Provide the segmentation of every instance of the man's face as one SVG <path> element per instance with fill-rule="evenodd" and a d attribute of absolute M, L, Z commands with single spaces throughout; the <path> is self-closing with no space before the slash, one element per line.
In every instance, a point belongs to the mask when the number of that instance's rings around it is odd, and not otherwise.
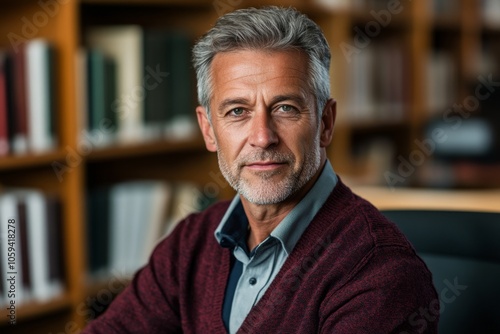
<path fill-rule="evenodd" d="M 306 185 L 318 171 L 322 161 L 322 152 L 320 146 L 320 122 L 315 107 L 315 98 L 308 85 L 307 59 L 306 55 L 297 51 L 269 52 L 250 50 L 237 51 L 217 54 L 212 63 L 213 93 L 210 106 L 211 112 L 211 127 L 207 124 L 208 142 L 204 131 L 208 149 L 217 151 L 219 164 L 223 175 L 235 190 L 250 202 L 256 204 L 276 204 L 284 201 Z"/>

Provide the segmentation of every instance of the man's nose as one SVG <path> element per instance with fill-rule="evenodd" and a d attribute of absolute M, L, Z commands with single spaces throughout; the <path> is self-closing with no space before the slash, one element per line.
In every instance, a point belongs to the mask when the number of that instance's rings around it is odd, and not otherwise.
<path fill-rule="evenodd" d="M 276 145 L 279 141 L 274 122 L 270 113 L 266 110 L 259 110 L 254 112 L 251 121 L 250 131 L 249 136 L 249 144 L 254 147 L 258 147 L 264 149 L 268 148 L 273 145 Z"/>

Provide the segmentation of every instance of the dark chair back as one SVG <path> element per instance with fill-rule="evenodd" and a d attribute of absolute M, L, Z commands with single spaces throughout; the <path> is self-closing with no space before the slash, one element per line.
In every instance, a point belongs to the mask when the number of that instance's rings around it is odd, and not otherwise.
<path fill-rule="evenodd" d="M 487 333 L 500 333 L 500 213 L 421 210 L 382 210 L 383 214 L 399 226 L 402 231 L 413 245 L 418 253 L 426 263 L 433 275 L 433 280 L 440 299 L 440 313 L 439 333 L 444 334 L 472 333 L 476 334 Z"/>

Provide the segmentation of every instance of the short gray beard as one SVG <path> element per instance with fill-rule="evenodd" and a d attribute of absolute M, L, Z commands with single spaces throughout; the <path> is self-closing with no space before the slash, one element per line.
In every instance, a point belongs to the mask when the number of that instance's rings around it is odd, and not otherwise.
<path fill-rule="evenodd" d="M 304 163 L 299 170 L 293 170 L 291 175 L 278 183 L 273 184 L 265 181 L 272 178 L 277 172 L 262 172 L 258 175 L 261 177 L 260 185 L 253 185 L 241 177 L 241 169 L 244 163 L 256 161 L 270 160 L 287 163 L 290 167 L 295 163 L 295 157 L 290 153 L 283 153 L 272 149 L 268 150 L 262 150 L 240 158 L 235 161 L 233 166 L 229 166 L 221 150 L 217 149 L 218 160 L 219 166 L 224 177 L 235 191 L 250 202 L 257 205 L 264 205 L 277 204 L 283 202 L 294 194 L 304 186 L 317 172 L 320 167 L 321 162 L 321 158 L 318 135 L 314 142 L 313 149 L 307 152 L 304 158 Z"/>

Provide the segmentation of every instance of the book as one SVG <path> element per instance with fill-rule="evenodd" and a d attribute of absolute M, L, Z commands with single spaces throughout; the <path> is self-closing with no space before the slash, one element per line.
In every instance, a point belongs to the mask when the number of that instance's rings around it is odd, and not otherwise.
<path fill-rule="evenodd" d="M 24 290 L 23 283 L 22 257 L 21 232 L 18 223 L 17 199 L 16 195 L 10 192 L 6 192 L 0 195 L 0 219 L 5 224 L 1 224 L 0 231 L 2 238 L 0 244 L 2 249 L 1 254 L 3 258 L 2 278 L 5 282 L 9 276 L 15 276 L 15 281 L 14 285 L 15 289 L 10 289 L 10 283 L 8 284 L 9 288 L 4 291 L 4 300 L 10 300 L 15 299 L 18 304 L 26 302 L 29 291 Z M 12 225 L 6 223 L 11 220 L 16 221 Z M 15 294 L 14 298 L 11 294 Z"/>
<path fill-rule="evenodd" d="M 144 245 L 142 251 L 142 256 L 138 262 L 146 264 L 154 248 L 164 235 L 164 230 L 165 232 L 168 217 L 171 209 L 173 195 L 173 188 L 171 184 L 160 181 L 152 185 L 151 194 L 151 198 L 149 206 L 150 208 L 149 212 L 147 212 L 145 221 L 147 222 L 146 234 L 144 240 Z"/>
<path fill-rule="evenodd" d="M 26 206 L 28 231 L 28 239 L 30 255 L 30 270 L 32 277 L 32 294 L 34 299 L 38 301 L 47 301 L 52 297 L 50 285 L 49 269 L 48 234 L 46 218 L 47 218 L 47 205 L 43 194 L 40 191 L 30 190 L 22 194 L 26 202 Z"/>
<path fill-rule="evenodd" d="M 144 38 L 143 46 L 144 58 L 144 85 L 146 92 L 144 109 L 145 113 L 144 123 L 149 132 L 149 137 L 156 138 L 163 135 L 171 139 L 178 139 L 192 136 L 197 129 L 195 117 L 193 100 L 194 92 L 194 73 L 191 67 L 191 40 L 185 32 L 174 30 L 158 30 L 147 29 L 143 30 Z"/>
<path fill-rule="evenodd" d="M 450 107 L 455 99 L 456 89 L 455 85 L 456 79 L 454 72 L 454 60 L 448 53 L 438 50 L 433 50 L 428 54 L 427 63 L 427 71 L 426 92 L 427 104 L 430 115 L 438 115 L 443 114 L 448 107 Z"/>
<path fill-rule="evenodd" d="M 403 120 L 405 116 L 405 107 L 407 100 L 407 93 L 409 89 L 405 85 L 407 81 L 405 76 L 408 72 L 408 65 L 406 61 L 407 55 L 402 47 L 399 46 L 397 41 L 390 40 L 381 44 L 377 49 L 376 59 L 375 63 L 380 65 L 376 67 L 376 79 L 380 84 L 374 84 L 375 89 L 379 88 L 376 96 L 377 104 L 377 119 L 393 122 Z"/>
<path fill-rule="evenodd" d="M 19 228 L 20 232 L 21 263 L 22 277 L 22 285 L 24 291 L 31 291 L 32 287 L 32 283 L 31 281 L 32 275 L 30 271 L 29 263 L 30 263 L 28 243 L 28 236 L 27 213 L 26 204 L 23 198 L 18 197 L 17 198 L 17 209 L 18 217 L 17 224 Z"/>
<path fill-rule="evenodd" d="M 17 52 L 13 53 L 12 60 L 12 89 L 13 95 L 12 102 L 12 121 L 14 125 L 12 132 L 12 152 L 15 154 L 25 154 L 28 150 L 28 96 L 27 89 L 28 89 L 26 73 L 26 45 L 24 44 L 19 47 Z"/>
<path fill-rule="evenodd" d="M 7 224 L 0 228 L 0 254 L 7 259 L 6 247 L 13 246 L 16 259 L 12 258 L 12 263 L 2 262 L 3 273 L 16 272 L 15 299 L 17 303 L 22 304 L 30 302 L 45 302 L 63 293 L 64 285 L 64 279 L 62 255 L 62 232 L 60 212 L 60 204 L 57 198 L 35 189 L 23 188 L 8 188 L 0 196 L 0 218 L 6 222 L 10 219 L 15 220 L 15 230 L 6 231 Z M 14 242 L 11 246 L 7 242 L 7 234 L 14 236 Z"/>
<path fill-rule="evenodd" d="M 7 59 L 8 55 L 6 52 L 0 51 L 0 157 L 8 154 L 10 150 L 10 145 L 9 130 L 10 130 L 8 126 L 9 122 L 9 114 L 8 110 L 10 107 L 9 105 L 7 88 L 8 86 L 7 78 L 8 66 L 8 61 Z"/>
<path fill-rule="evenodd" d="M 111 107 L 116 99 L 116 66 L 113 59 L 112 59 L 96 48 L 88 50 L 87 56 L 87 85 L 86 89 L 88 102 L 87 117 L 85 122 L 87 125 L 87 130 L 91 132 L 97 132 L 99 139 L 98 144 L 104 146 L 113 143 L 116 125 L 116 114 Z"/>
<path fill-rule="evenodd" d="M 128 253 L 127 248 L 129 247 L 131 238 L 129 227 L 130 223 L 130 217 L 133 207 L 128 194 L 130 187 L 128 183 L 121 183 L 112 186 L 110 192 L 110 215 L 109 219 L 110 225 L 109 229 L 110 237 L 108 246 L 109 258 L 109 271 L 114 271 L 122 273 L 126 276 L 130 274 L 127 263 L 128 261 L 127 255 Z"/>
<path fill-rule="evenodd" d="M 460 3 L 456 1 L 450 0 L 433 0 L 432 6 L 431 10 L 432 9 L 434 16 L 451 16 L 456 15 L 460 7 Z"/>
<path fill-rule="evenodd" d="M 170 96 L 169 91 L 169 87 L 172 83 L 169 70 L 170 54 L 169 35 L 163 30 L 156 30 L 148 29 L 144 31 L 144 38 L 143 47 L 145 75 L 144 84 L 147 89 L 147 93 L 144 100 L 144 124 L 147 138 L 162 138 L 168 118 L 169 109 L 168 108 Z M 167 73 L 166 77 L 154 77 L 146 71 L 154 72 L 156 70 Z"/>
<path fill-rule="evenodd" d="M 56 147 L 55 110 L 53 94 L 54 94 L 53 61 L 53 52 L 52 47 L 49 42 L 43 39 L 35 39 L 26 42 L 26 68 L 28 131 L 28 142 L 29 150 L 35 153 L 41 153 L 52 150 Z"/>
<path fill-rule="evenodd" d="M 121 25 L 119 26 L 93 27 L 88 30 L 86 37 L 90 57 L 96 56 L 95 63 L 102 62 L 106 57 L 114 61 L 116 74 L 116 96 L 112 103 L 112 109 L 117 118 L 119 140 L 123 143 L 144 140 L 151 140 L 164 138 L 175 139 L 190 137 L 196 133 L 197 127 L 194 110 L 194 98 L 195 94 L 194 73 L 191 67 L 191 40 L 185 32 L 157 29 L 145 29 L 136 25 Z M 94 82 L 89 74 L 88 92 L 104 95 L 105 82 L 102 67 L 98 72 L 91 71 L 102 78 Z"/>
<path fill-rule="evenodd" d="M 89 48 L 99 49 L 105 55 L 113 59 L 116 63 L 116 98 L 113 102 L 111 107 L 117 118 L 118 126 L 118 140 L 123 143 L 135 142 L 141 140 L 143 136 L 143 130 L 142 123 L 144 112 L 144 105 L 145 91 L 143 85 L 143 38 L 142 27 L 135 25 L 125 25 L 123 26 L 93 27 L 88 30 L 86 34 L 86 43 Z"/>
<path fill-rule="evenodd" d="M 135 180 L 122 183 L 113 186 L 111 192 L 111 215 L 110 249 L 113 256 L 110 264 L 112 269 L 130 275 L 142 266 L 146 264 L 151 250 L 162 235 L 162 230 L 166 220 L 166 215 L 170 200 L 169 191 L 169 186 L 162 181 L 152 180 Z"/>
<path fill-rule="evenodd" d="M 348 83 L 349 87 L 347 101 L 350 121 L 354 123 L 383 122 L 402 121 L 406 116 L 406 110 L 409 94 L 409 89 L 406 84 L 408 72 L 408 52 L 395 41 L 391 39 L 368 45 L 351 55 L 348 71 Z"/>
<path fill-rule="evenodd" d="M 88 251 L 88 268 L 90 276 L 95 277 L 107 277 L 110 259 L 110 255 L 108 249 L 110 234 L 110 187 L 97 187 L 89 190 L 87 197 L 87 218 L 88 216 L 86 243 Z"/>
<path fill-rule="evenodd" d="M 181 32 L 175 31 L 169 32 L 169 54 L 168 52 L 169 60 L 167 70 L 169 74 L 167 78 L 168 96 L 166 108 L 168 113 L 167 124 L 165 135 L 169 138 L 176 139 L 192 137 L 198 130 L 194 109 L 193 99 L 194 93 L 194 74 L 191 68 L 191 42 L 187 35 Z"/>
<path fill-rule="evenodd" d="M 353 55 L 348 69 L 349 73 L 349 87 L 347 100 L 349 112 L 349 117 L 352 122 L 361 122 L 371 120 L 375 112 L 375 100 L 373 92 L 373 85 L 374 79 L 373 75 L 374 61 L 374 51 L 373 47 L 368 47 Z"/>
<path fill-rule="evenodd" d="M 88 255 L 88 273 L 91 278 L 104 278 L 113 273 L 119 273 L 127 278 L 147 263 L 152 251 L 159 241 L 166 237 L 184 217 L 190 213 L 200 210 L 211 204 L 195 184 L 183 182 L 172 183 L 161 180 L 149 179 L 121 182 L 110 186 L 98 187 L 89 190 L 87 199 L 88 207 L 87 239 Z"/>
<path fill-rule="evenodd" d="M 484 21 L 486 24 L 492 27 L 497 28 L 500 24 L 500 3 L 496 0 L 483 0 L 481 4 L 482 4 L 481 13 Z"/>
<path fill-rule="evenodd" d="M 48 255 L 49 268 L 48 283 L 50 291 L 50 295 L 52 298 L 62 294 L 64 289 L 64 278 L 63 243 L 61 208 L 61 204 L 57 198 L 53 195 L 45 194 L 46 208 L 47 208 L 46 223 L 45 227 L 47 231 Z"/>

